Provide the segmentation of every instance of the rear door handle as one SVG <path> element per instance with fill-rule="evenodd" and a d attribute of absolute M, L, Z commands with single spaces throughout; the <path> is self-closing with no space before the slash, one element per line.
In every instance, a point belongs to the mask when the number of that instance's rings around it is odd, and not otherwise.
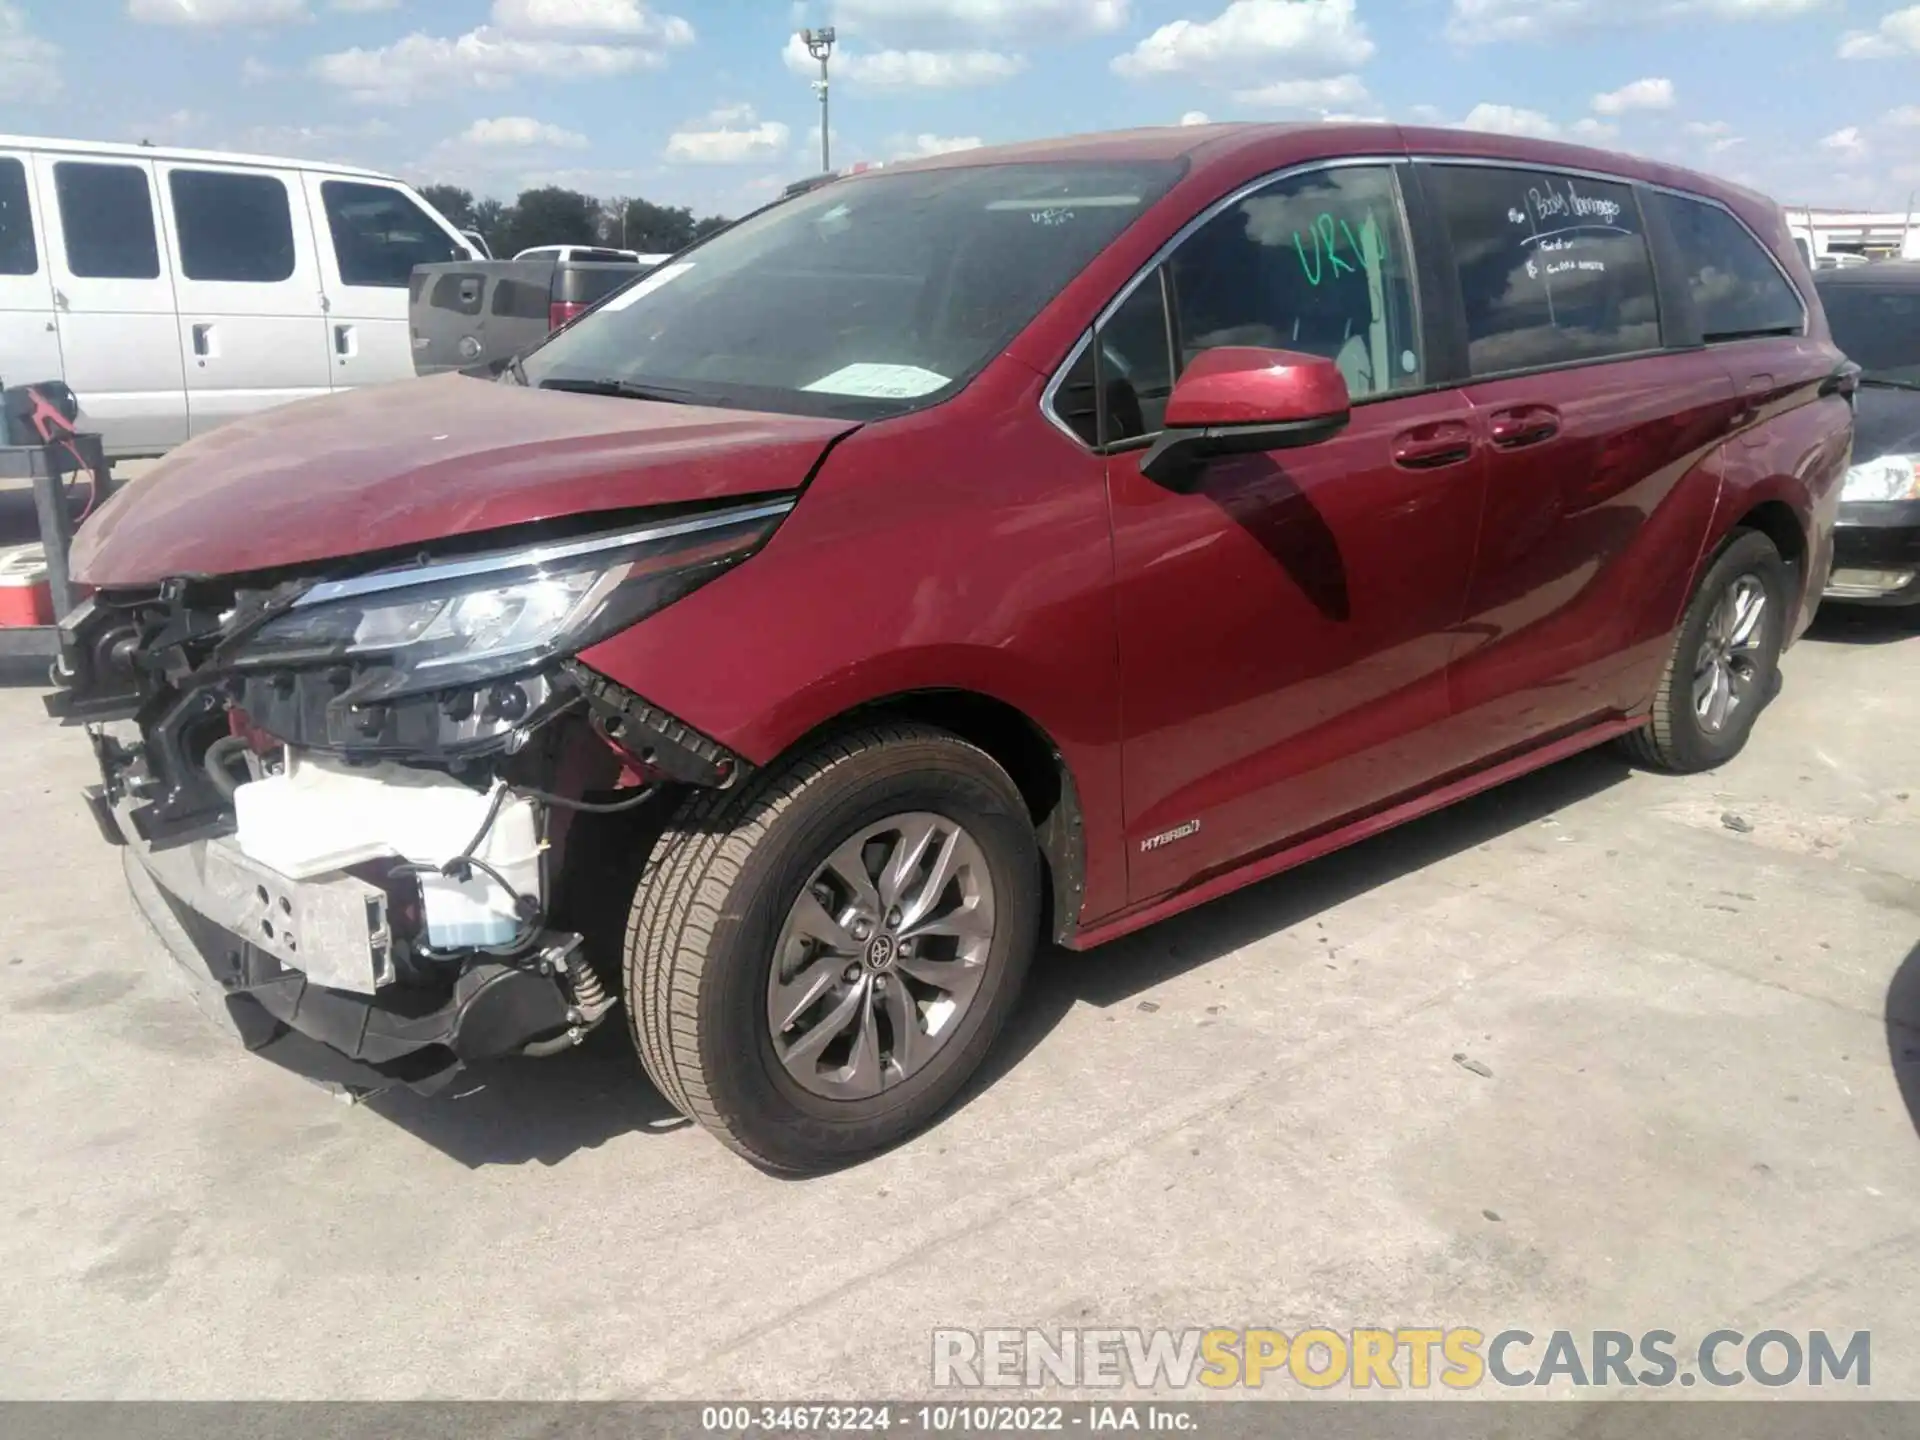
<path fill-rule="evenodd" d="M 1503 450 L 1522 448 L 1541 443 L 1556 436 L 1560 432 L 1561 416 L 1552 406 L 1527 405 L 1513 407 L 1492 413 L 1489 433 L 1492 444 Z"/>
<path fill-rule="evenodd" d="M 349 324 L 337 324 L 333 327 L 334 333 L 334 347 L 337 355 L 344 360 L 353 354 L 353 326 Z"/>
<path fill-rule="evenodd" d="M 1440 468 L 1464 462 L 1472 456 L 1473 436 L 1468 426 L 1459 422 L 1438 422 L 1414 427 L 1395 436 L 1392 451 L 1395 464 L 1406 469 L 1423 470 Z"/>
<path fill-rule="evenodd" d="M 195 355 L 203 358 L 211 355 L 212 324 L 208 323 L 194 323 L 191 328 L 192 350 Z"/>

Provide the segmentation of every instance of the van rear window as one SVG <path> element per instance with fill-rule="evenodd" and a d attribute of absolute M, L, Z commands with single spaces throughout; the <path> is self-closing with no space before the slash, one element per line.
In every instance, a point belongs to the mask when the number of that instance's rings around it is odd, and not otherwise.
<path fill-rule="evenodd" d="M 25 168 L 20 159 L 0 156 L 0 275 L 30 275 L 38 272 L 38 261 Z"/>

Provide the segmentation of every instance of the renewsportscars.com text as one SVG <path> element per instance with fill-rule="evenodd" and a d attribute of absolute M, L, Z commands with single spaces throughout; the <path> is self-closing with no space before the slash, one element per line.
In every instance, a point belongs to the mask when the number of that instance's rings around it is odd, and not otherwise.
<path fill-rule="evenodd" d="M 1482 1330 L 1470 1327 L 1313 1329 L 1289 1333 L 1272 1329 L 1071 1329 L 1048 1332 L 1030 1329 L 934 1330 L 932 1384 L 943 1389 L 1021 1388 L 1250 1389 L 1291 1385 L 1320 1390 L 1343 1386 L 1359 1390 L 1550 1386 L 1609 1387 L 1870 1386 L 1872 1336 L 1866 1331 L 1716 1330 L 1685 1346 L 1674 1332 Z"/>

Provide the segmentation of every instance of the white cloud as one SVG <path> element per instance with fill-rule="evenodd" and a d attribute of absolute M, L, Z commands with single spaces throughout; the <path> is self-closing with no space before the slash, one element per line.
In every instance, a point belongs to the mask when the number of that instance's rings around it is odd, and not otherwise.
<path fill-rule="evenodd" d="M 1883 118 L 1884 123 L 1905 127 L 1920 126 L 1920 105 L 1902 105 L 1888 112 Z"/>
<path fill-rule="evenodd" d="M 998 83 L 1021 73 L 1028 66 L 1024 56 L 989 50 L 884 50 L 868 52 L 836 51 L 832 62 L 834 75 L 856 85 L 877 88 L 955 88 Z M 809 78 L 818 77 L 818 63 L 812 59 L 797 35 L 790 36 L 781 56 L 790 71 Z"/>
<path fill-rule="evenodd" d="M 403 0 L 329 0 L 329 9 L 345 13 L 378 13 L 398 8 Z"/>
<path fill-rule="evenodd" d="M 790 127 L 779 121 L 759 122 L 750 105 L 730 105 L 710 113 L 704 118 L 670 134 L 663 154 L 672 162 L 712 165 L 738 164 L 775 158 L 789 146 Z"/>
<path fill-rule="evenodd" d="M 475 120 L 458 138 L 461 143 L 490 148 L 502 147 L 515 148 L 543 147 L 552 148 L 584 148 L 588 143 L 587 136 L 522 115 Z"/>
<path fill-rule="evenodd" d="M 1686 133 L 1703 143 L 1709 154 L 1722 154 L 1744 143 L 1743 137 L 1734 134 L 1732 125 L 1724 121 L 1690 121 L 1684 127 Z"/>
<path fill-rule="evenodd" d="M 961 47 L 984 40 L 1044 41 L 1077 39 L 1117 31 L 1130 22 L 1130 0 L 837 0 L 832 13 L 836 26 L 852 34 L 873 35 L 904 48 Z"/>
<path fill-rule="evenodd" d="M 52 100 L 60 93 L 62 82 L 58 67 L 61 51 L 58 46 L 35 35 L 23 11 L 8 0 L 0 0 L 0 94 L 17 103 L 37 103 Z"/>
<path fill-rule="evenodd" d="M 1162 26 L 1111 62 L 1115 72 L 1134 78 L 1187 74 L 1205 79 L 1220 72 L 1285 71 L 1282 79 L 1317 77 L 1351 70 L 1372 57 L 1376 47 L 1357 18 L 1355 0 L 1318 0 L 1304 5 L 1291 0 L 1235 0 L 1210 21 L 1178 20 Z"/>
<path fill-rule="evenodd" d="M 136 140 L 145 140 L 159 143 L 184 144 L 202 130 L 208 118 L 205 114 L 183 108 L 151 121 L 128 126 L 131 137 Z"/>
<path fill-rule="evenodd" d="M 1853 30 L 1843 33 L 1837 52 L 1840 58 L 1857 60 L 1890 58 L 1920 52 L 1920 4 L 1889 13 L 1882 17 L 1875 30 Z"/>
<path fill-rule="evenodd" d="M 896 137 L 892 145 L 892 158 L 900 160 L 922 158 L 971 150 L 981 147 L 984 141 L 978 136 L 944 137 L 929 132 L 911 136 Z"/>
<path fill-rule="evenodd" d="M 1572 132 L 1584 140 L 1596 142 L 1616 138 L 1619 133 L 1619 127 L 1612 123 L 1599 120 L 1589 116 L 1576 120 L 1571 127 Z"/>
<path fill-rule="evenodd" d="M 1295 109 L 1326 109 L 1365 103 L 1371 98 L 1357 74 L 1343 74 L 1320 79 L 1282 80 L 1258 88 L 1234 91 L 1233 99 L 1247 105 Z"/>
<path fill-rule="evenodd" d="M 564 32 L 580 35 L 614 35 L 654 39 L 673 46 L 691 43 L 695 35 L 689 22 L 676 16 L 654 14 L 639 0 L 494 0 L 491 13 L 492 23 L 505 30 L 524 32 Z"/>
<path fill-rule="evenodd" d="M 1195 110 L 1186 111 L 1180 118 L 1179 125 L 1184 126 L 1205 125 L 1210 123 L 1210 119 L 1206 112 Z"/>
<path fill-rule="evenodd" d="M 253 56 L 248 56 L 243 59 L 240 72 L 242 83 L 249 86 L 265 84 L 280 79 L 284 72 L 280 68 Z"/>
<path fill-rule="evenodd" d="M 1819 142 L 1822 148 L 1848 158 L 1857 158 L 1865 155 L 1868 145 L 1858 126 L 1848 126 L 1824 136 Z"/>
<path fill-rule="evenodd" d="M 1596 94 L 1592 100 L 1592 110 L 1603 115 L 1618 115 L 1637 110 L 1662 110 L 1672 108 L 1675 102 L 1675 87 L 1670 79 L 1663 77 L 1649 77 L 1633 81 L 1613 91 Z"/>
<path fill-rule="evenodd" d="M 1560 133 L 1560 127 L 1547 116 L 1540 112 L 1508 105 L 1482 102 L 1476 105 L 1460 123 L 1466 129 L 1517 136 L 1537 138 L 1556 138 Z"/>
<path fill-rule="evenodd" d="M 305 0 L 127 0 L 127 13 L 132 20 L 144 23 L 207 28 L 231 26 L 281 24 L 308 18 Z"/>
<path fill-rule="evenodd" d="M 1445 30 L 1449 38 L 1462 43 L 1544 39 L 1586 29 L 1635 28 L 1651 23 L 1687 19 L 1735 21 L 1796 17 L 1832 7 L 1838 0 L 1454 0 Z"/>
<path fill-rule="evenodd" d="M 312 61 L 312 72 L 322 81 L 345 90 L 361 101 L 403 104 L 423 94 L 466 87 L 501 88 L 526 75 L 576 80 L 607 77 L 662 65 L 663 53 L 642 46 L 568 42 L 518 38 L 486 25 L 455 38 L 436 37 L 416 32 L 384 47 L 354 49 L 323 55 Z"/>
<path fill-rule="evenodd" d="M 358 144 L 373 141 L 385 142 L 393 135 L 393 127 L 381 120 L 370 119 L 354 124 L 324 124 L 315 126 L 273 125 L 252 126 L 218 147 L 259 154 L 333 160 L 351 159 Z"/>

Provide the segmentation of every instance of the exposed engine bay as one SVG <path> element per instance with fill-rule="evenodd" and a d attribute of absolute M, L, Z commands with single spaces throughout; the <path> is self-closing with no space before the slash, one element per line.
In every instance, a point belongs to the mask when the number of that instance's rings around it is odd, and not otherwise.
<path fill-rule="evenodd" d="M 609 864 L 633 860 L 635 828 L 689 787 L 727 787 L 747 768 L 740 758 L 573 658 L 578 651 L 686 593 L 759 548 L 792 502 L 772 501 L 659 517 L 617 531 L 542 537 L 532 545 L 363 561 L 319 574 L 186 580 L 97 592 L 66 621 L 50 714 L 88 729 L 102 777 L 85 797 L 106 839 L 125 848 L 132 890 L 179 961 L 197 960 L 250 1048 L 281 1047 L 283 1061 L 313 1078 L 363 1094 L 397 1082 L 435 1089 L 470 1059 L 551 1052 L 579 1043 L 617 1004 L 614 959 L 586 922 Z"/>

